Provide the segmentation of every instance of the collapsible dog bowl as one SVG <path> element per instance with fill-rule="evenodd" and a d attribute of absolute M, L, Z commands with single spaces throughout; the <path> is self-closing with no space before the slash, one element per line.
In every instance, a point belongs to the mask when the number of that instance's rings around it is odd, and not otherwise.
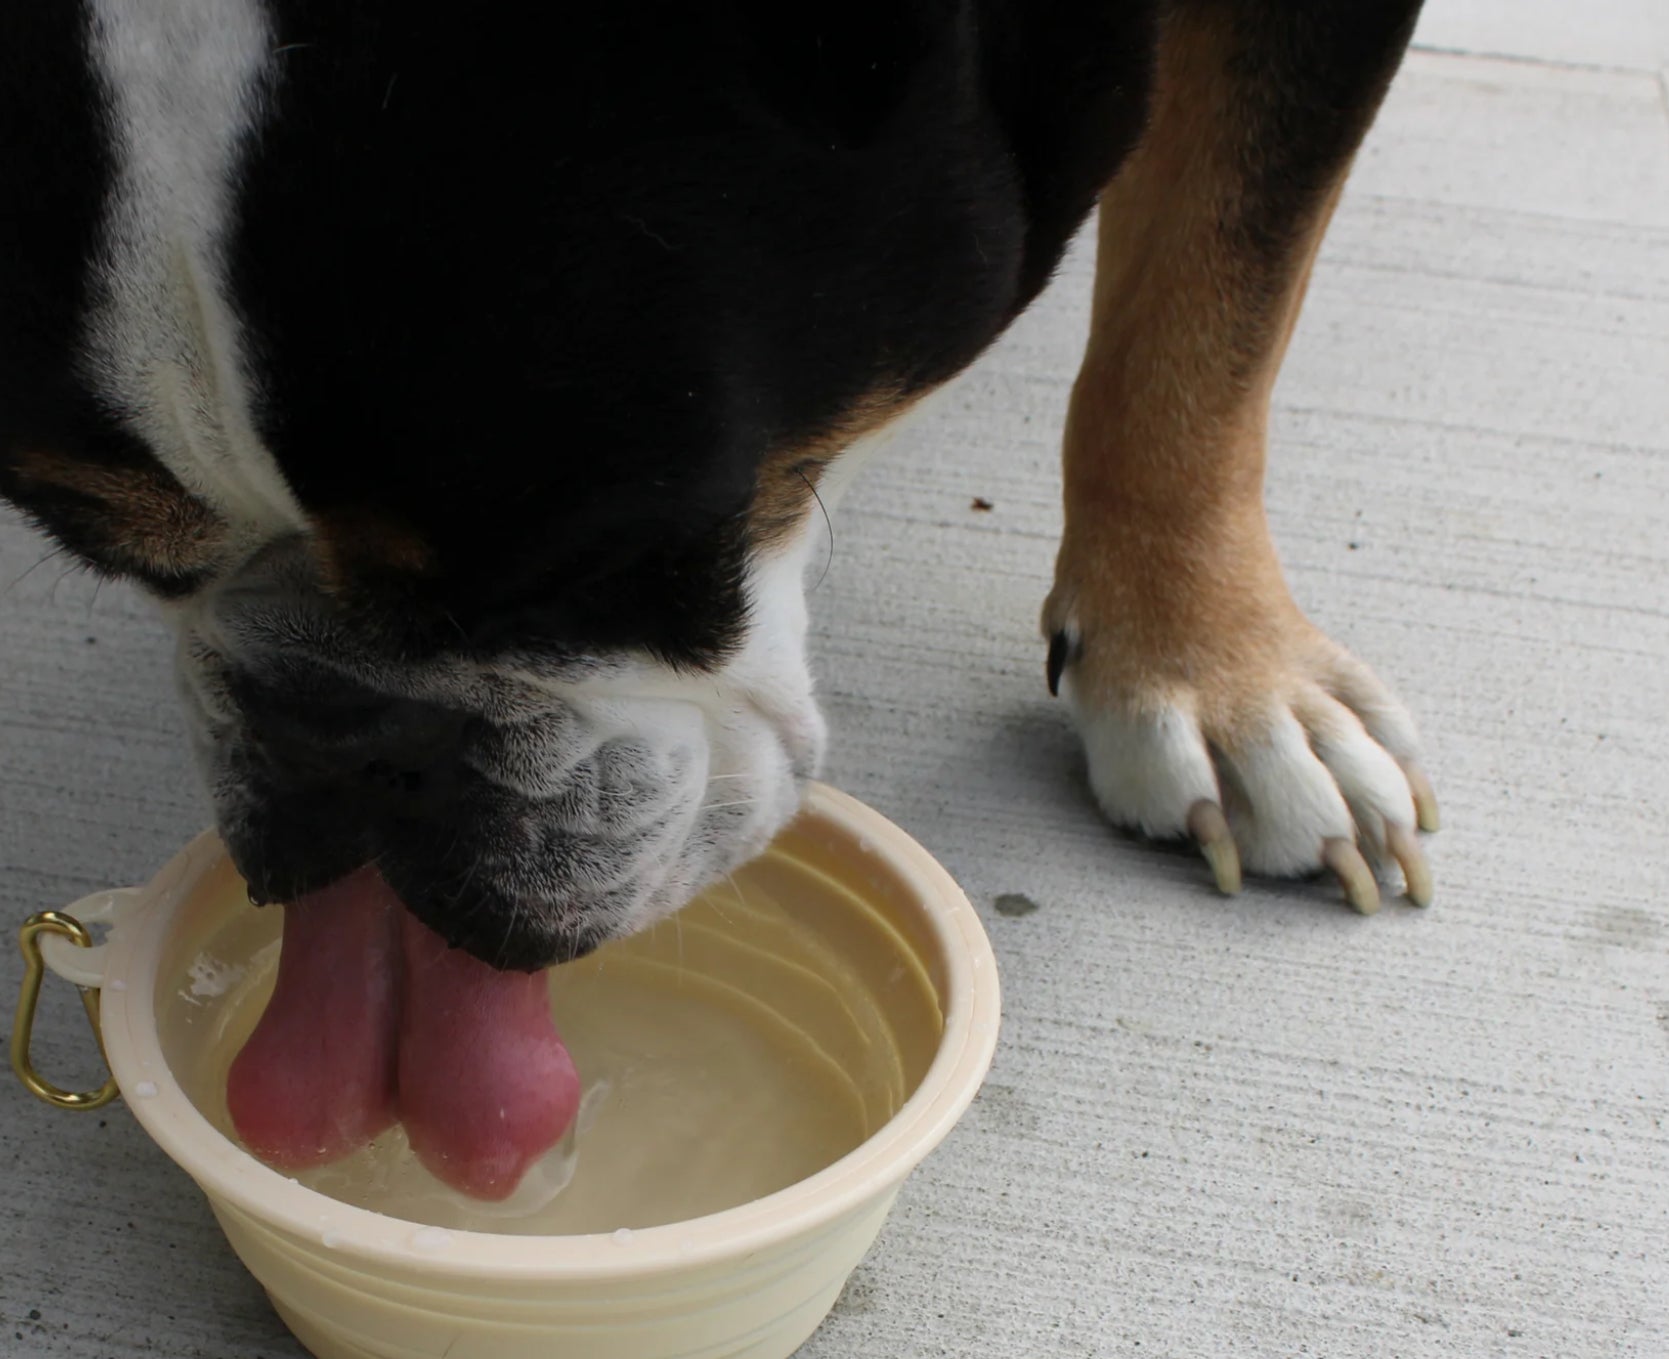
<path fill-rule="evenodd" d="M 587 1196 L 588 1134 L 580 1133 L 571 1186 L 583 1230 L 531 1235 L 523 1225 L 458 1230 L 368 1210 L 308 1188 L 256 1161 L 224 1132 L 204 1053 L 227 1026 L 175 1022 L 183 994 L 217 995 L 249 960 L 225 956 L 226 940 L 271 954 L 279 913 L 252 909 L 218 839 L 200 836 L 142 889 L 103 893 L 24 927 L 27 973 L 13 1037 L 13 1066 L 36 1094 L 64 1107 L 95 1107 L 120 1092 L 150 1137 L 203 1188 L 229 1241 L 303 1345 L 324 1359 L 786 1359 L 814 1332 L 876 1236 L 906 1176 L 950 1131 L 978 1091 L 993 1056 L 1000 1016 L 994 957 L 974 910 L 946 872 L 903 832 L 854 799 L 821 786 L 811 789 L 804 812 L 761 858 L 675 920 L 556 972 L 555 1010 L 585 1076 L 584 1003 L 601 976 L 620 986 L 669 987 L 751 1029 L 821 1096 L 817 1156 L 793 1182 L 699 1215 L 708 1172 L 661 1177 L 672 1196 L 659 1212 L 639 1201 L 611 1228 L 607 1197 Z M 27 1047 L 44 966 L 82 987 L 113 1077 L 103 1092 L 60 1091 L 34 1071 Z M 106 941 L 95 945 L 83 922 L 111 925 Z M 779 1141 L 806 1135 L 787 1119 Z"/>

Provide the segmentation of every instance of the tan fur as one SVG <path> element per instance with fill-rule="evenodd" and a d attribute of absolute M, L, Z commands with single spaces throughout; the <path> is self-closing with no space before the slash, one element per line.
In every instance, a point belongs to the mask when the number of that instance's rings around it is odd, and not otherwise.
<path fill-rule="evenodd" d="M 13 465 L 21 484 L 70 492 L 96 506 L 105 551 L 120 564 L 170 574 L 189 574 L 211 566 L 224 543 L 225 527 L 212 511 L 160 470 L 100 466 L 45 450 L 27 449 L 14 454 Z"/>
<path fill-rule="evenodd" d="M 357 582 L 368 576 L 382 579 L 423 576 L 434 568 L 433 549 L 414 531 L 378 511 L 330 511 L 315 517 L 314 546 L 321 582 L 328 593 L 340 596 L 349 593 Z"/>
<path fill-rule="evenodd" d="M 1263 512 L 1265 441 L 1270 395 L 1343 174 L 1296 239 L 1287 260 L 1273 267 L 1234 247 L 1220 224 L 1236 219 L 1240 179 L 1231 161 L 1235 128 L 1223 77 L 1227 32 L 1209 17 L 1172 15 L 1161 42 L 1151 122 L 1143 139 L 1102 197 L 1092 330 L 1068 416 L 1064 445 L 1065 532 L 1044 623 L 1046 636 L 1063 630 L 1080 648 L 1072 678 L 1082 701 L 1137 712 L 1191 692 L 1190 705 L 1221 740 L 1231 741 L 1263 715 L 1253 709 L 1294 669 L 1327 668 L 1336 649 L 1305 621 L 1287 590 Z"/>
<path fill-rule="evenodd" d="M 917 399 L 887 388 L 862 397 L 820 434 L 809 441 L 771 451 L 761 463 L 749 523 L 750 537 L 756 549 L 770 549 L 792 535 L 811 508 L 817 485 L 825 469 L 851 445 L 896 418 Z"/>

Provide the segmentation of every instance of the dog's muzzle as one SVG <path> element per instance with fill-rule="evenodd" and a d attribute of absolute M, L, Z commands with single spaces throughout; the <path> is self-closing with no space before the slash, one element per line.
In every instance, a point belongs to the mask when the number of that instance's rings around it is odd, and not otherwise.
<path fill-rule="evenodd" d="M 381 642 L 377 626 L 345 616 L 317 585 L 304 542 L 285 541 L 178 609 L 180 679 L 221 831 L 256 901 L 281 901 L 324 886 L 373 861 L 413 913 L 453 944 L 498 967 L 532 969 L 573 958 L 674 911 L 702 886 L 757 853 L 793 813 L 821 750 L 822 726 L 804 683 L 804 701 L 784 703 L 779 684 L 764 702 L 738 675 L 722 670 L 694 680 L 630 659 L 452 651 L 413 660 Z"/>

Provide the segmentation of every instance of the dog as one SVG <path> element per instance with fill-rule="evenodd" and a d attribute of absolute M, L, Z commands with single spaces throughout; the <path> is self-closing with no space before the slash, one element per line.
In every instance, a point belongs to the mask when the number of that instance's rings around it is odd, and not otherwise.
<path fill-rule="evenodd" d="M 1226 893 L 1242 876 L 1335 873 L 1358 911 L 1379 906 L 1375 867 L 1397 864 L 1415 903 L 1433 890 L 1416 832 L 1438 822 L 1413 722 L 1373 673 L 1304 619 L 1286 588 L 1261 505 L 1269 397 L 1332 206 L 1410 38 L 1419 0 L 856 0 L 832 9 L 746 1 L 473 11 L 412 0 L 38 0 L 0 13 L 0 493 L 90 568 L 149 591 L 177 636 L 180 689 L 221 832 L 256 901 L 285 900 L 374 861 L 413 912 L 453 944 L 502 969 L 542 969 L 650 924 L 756 853 L 792 818 L 827 740 L 806 662 L 805 574 L 843 475 L 905 412 L 968 366 L 1044 288 L 1079 227 L 1099 214 L 1093 322 L 1064 433 L 1065 530 L 1043 616 L 1045 675 L 1081 730 L 1093 792 L 1111 821 L 1155 838 L 1192 837 Z"/>

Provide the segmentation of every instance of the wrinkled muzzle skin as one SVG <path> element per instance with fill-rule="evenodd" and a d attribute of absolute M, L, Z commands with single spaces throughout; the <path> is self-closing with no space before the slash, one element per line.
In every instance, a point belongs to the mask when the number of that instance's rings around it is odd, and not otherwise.
<path fill-rule="evenodd" d="M 419 658 L 401 654 L 361 617 L 348 617 L 318 585 L 304 539 L 274 543 L 229 578 L 169 609 L 178 634 L 178 673 L 195 745 L 223 836 L 257 901 L 278 901 L 324 886 L 365 863 L 375 863 L 411 911 L 444 938 L 498 968 L 532 970 L 582 956 L 606 940 L 631 934 L 680 908 L 700 889 L 756 855 L 792 816 L 821 757 L 825 737 L 805 663 L 802 576 L 808 543 L 793 544 L 750 574 L 748 625 L 740 647 L 711 669 L 678 671 L 642 655 L 545 655 L 507 645 L 479 655 L 462 646 Z"/>

